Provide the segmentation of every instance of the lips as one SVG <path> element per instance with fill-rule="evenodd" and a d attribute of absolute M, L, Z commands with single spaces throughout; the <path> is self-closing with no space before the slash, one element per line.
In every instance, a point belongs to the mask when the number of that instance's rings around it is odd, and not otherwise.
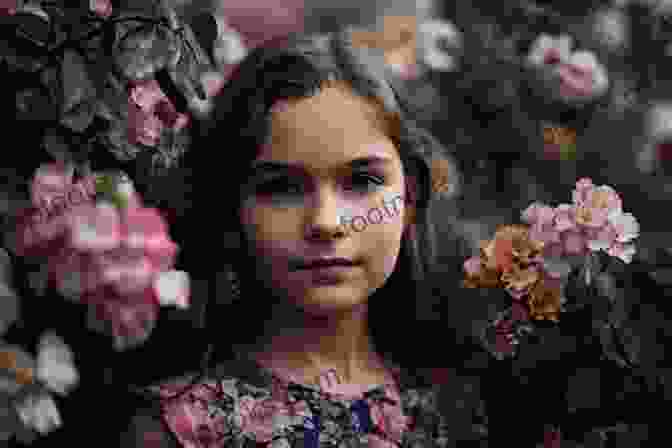
<path fill-rule="evenodd" d="M 304 260 L 300 260 L 296 262 L 295 267 L 296 270 L 301 270 L 316 269 L 332 267 L 351 267 L 357 265 L 353 260 L 345 258 L 318 258 L 320 259 Z"/>

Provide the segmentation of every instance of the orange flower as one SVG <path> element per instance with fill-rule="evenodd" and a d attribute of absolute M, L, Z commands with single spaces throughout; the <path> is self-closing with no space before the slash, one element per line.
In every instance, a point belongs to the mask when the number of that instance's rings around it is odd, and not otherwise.
<path fill-rule="evenodd" d="M 17 366 L 16 361 L 16 356 L 14 352 L 8 351 L 0 352 L 0 369 L 14 370 Z"/>
<path fill-rule="evenodd" d="M 479 269 L 477 273 L 471 273 L 467 270 L 467 275 L 463 282 L 463 286 L 467 288 L 492 288 L 501 286 L 500 275 L 497 270 L 489 269 L 486 267 L 482 257 L 481 256 Z M 469 262 L 478 261 L 478 258 L 472 258 Z"/>
<path fill-rule="evenodd" d="M 561 288 L 545 279 L 541 279 L 531 290 L 528 296 L 528 304 L 530 311 L 530 315 L 533 319 L 540 320 L 549 320 L 557 322 L 561 307 Z"/>
<path fill-rule="evenodd" d="M 15 373 L 17 381 L 21 384 L 29 384 L 33 382 L 34 378 L 34 373 L 32 368 L 16 368 Z"/>
<path fill-rule="evenodd" d="M 521 268 L 515 265 L 512 269 L 502 274 L 501 279 L 507 289 L 511 289 L 517 291 L 527 291 L 540 281 L 541 274 L 537 269 L 531 268 Z"/>
<path fill-rule="evenodd" d="M 507 272 L 514 268 L 514 264 L 523 267 L 527 267 L 531 262 L 533 258 L 539 255 L 544 246 L 542 242 L 531 240 L 529 236 L 529 227 L 524 225 L 506 225 L 498 228 L 493 240 L 485 242 L 481 246 L 482 253 L 486 260 L 486 266 L 491 269 L 496 269 L 502 272 Z"/>
<path fill-rule="evenodd" d="M 10 351 L 4 351 L 0 353 L 0 369 L 5 369 L 11 371 L 15 376 L 17 381 L 21 384 L 29 384 L 33 382 L 34 377 L 34 373 L 32 368 L 22 368 L 17 366 L 17 358 L 15 353 Z"/>

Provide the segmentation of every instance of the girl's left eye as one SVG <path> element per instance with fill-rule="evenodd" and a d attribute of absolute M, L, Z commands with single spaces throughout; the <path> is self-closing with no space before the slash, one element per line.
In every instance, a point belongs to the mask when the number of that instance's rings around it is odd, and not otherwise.
<path fill-rule="evenodd" d="M 381 176 L 368 174 L 369 173 L 359 173 L 352 176 L 352 184 L 357 187 L 354 189 L 374 190 L 381 186 L 385 184 L 385 178 Z"/>

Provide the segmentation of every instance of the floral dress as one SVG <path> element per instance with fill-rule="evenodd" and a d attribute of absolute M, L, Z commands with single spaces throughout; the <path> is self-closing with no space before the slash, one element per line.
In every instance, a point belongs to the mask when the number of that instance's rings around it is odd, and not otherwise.
<path fill-rule="evenodd" d="M 417 374 L 398 368 L 392 368 L 394 381 L 357 392 L 357 387 L 329 382 L 331 372 L 324 372 L 320 386 L 305 385 L 282 376 L 254 361 L 240 358 L 215 367 L 203 380 L 189 386 L 191 379 L 183 378 L 152 387 L 161 397 L 161 421 L 163 428 L 148 425 L 149 417 L 136 417 L 136 439 L 125 446 L 202 448 L 247 447 L 297 448 L 348 447 L 376 447 L 385 448 L 402 447 L 425 448 L 454 446 L 450 443 L 450 430 L 438 407 L 438 386 L 425 386 Z"/>

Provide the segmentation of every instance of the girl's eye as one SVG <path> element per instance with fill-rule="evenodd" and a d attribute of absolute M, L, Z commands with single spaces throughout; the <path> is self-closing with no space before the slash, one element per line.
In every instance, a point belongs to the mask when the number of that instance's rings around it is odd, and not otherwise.
<path fill-rule="evenodd" d="M 352 176 L 352 182 L 354 189 L 359 190 L 363 190 L 367 191 L 371 190 L 375 190 L 379 187 L 385 184 L 385 178 L 381 176 L 373 175 L 366 173 L 359 173 Z"/>
<path fill-rule="evenodd" d="M 300 194 L 302 191 L 302 187 L 299 183 L 291 181 L 286 178 L 279 178 L 258 184 L 255 188 L 256 193 L 261 195 L 278 194 Z"/>

